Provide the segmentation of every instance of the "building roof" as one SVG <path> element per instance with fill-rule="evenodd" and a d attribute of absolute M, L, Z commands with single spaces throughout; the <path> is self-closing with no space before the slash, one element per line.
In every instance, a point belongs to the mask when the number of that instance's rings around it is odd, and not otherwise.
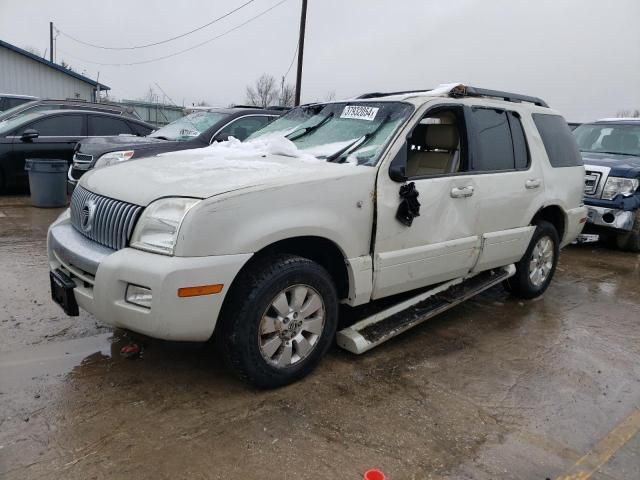
<path fill-rule="evenodd" d="M 98 86 L 98 82 L 54 63 L 44 59 L 38 56 L 4 41 L 0 40 L 0 47 L 4 47 L 10 50 L 56 70 L 96 87 Z M 100 90 L 110 90 L 110 87 L 100 83 Z"/>

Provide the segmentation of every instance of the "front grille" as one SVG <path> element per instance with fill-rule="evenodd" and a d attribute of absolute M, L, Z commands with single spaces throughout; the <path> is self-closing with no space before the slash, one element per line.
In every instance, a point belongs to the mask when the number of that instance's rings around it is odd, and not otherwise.
<path fill-rule="evenodd" d="M 600 172 L 591 171 L 587 171 L 585 176 L 585 180 L 584 193 L 587 195 L 594 195 L 597 191 L 601 176 Z"/>
<path fill-rule="evenodd" d="M 75 153 L 73 160 L 74 163 L 89 163 L 93 160 L 93 156 L 91 155 L 79 153 Z"/>
<path fill-rule="evenodd" d="M 98 195 L 78 186 L 73 193 L 70 206 L 71 222 L 75 229 L 86 237 L 106 247 L 118 250 L 127 246 L 137 219 L 142 211 L 143 207 Z"/>

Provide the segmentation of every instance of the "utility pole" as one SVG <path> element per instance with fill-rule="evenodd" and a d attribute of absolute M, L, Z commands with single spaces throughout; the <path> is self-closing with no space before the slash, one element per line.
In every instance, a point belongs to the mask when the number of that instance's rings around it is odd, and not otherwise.
<path fill-rule="evenodd" d="M 54 63 L 54 55 L 53 44 L 54 40 L 53 33 L 53 22 L 50 22 L 50 49 L 49 47 L 50 53 L 50 62 Z"/>
<path fill-rule="evenodd" d="M 301 89 L 301 85 L 302 69 L 303 61 L 304 45 L 306 22 L 307 0 L 302 0 L 302 4 L 300 24 L 300 28 L 298 50 L 297 76 L 296 79 L 295 106 L 300 105 Z"/>

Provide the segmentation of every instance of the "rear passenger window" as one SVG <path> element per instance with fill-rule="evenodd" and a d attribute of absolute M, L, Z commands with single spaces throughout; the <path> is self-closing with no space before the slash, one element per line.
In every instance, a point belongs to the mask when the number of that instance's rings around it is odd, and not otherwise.
<path fill-rule="evenodd" d="M 471 113 L 474 133 L 475 147 L 472 153 L 471 170 L 476 171 L 491 171 L 510 170 L 515 168 L 515 161 L 508 118 L 506 112 L 494 109 L 473 107 Z"/>
<path fill-rule="evenodd" d="M 573 134 L 563 117 L 557 115 L 536 113 L 532 115 L 534 121 L 542 139 L 546 152 L 552 167 L 570 167 L 584 165 Z"/>
<path fill-rule="evenodd" d="M 89 115 L 89 121 L 88 125 L 89 131 L 88 136 L 103 136 L 125 134 L 129 134 L 133 133 L 126 121 L 120 119 L 108 117 L 104 117 L 93 115 Z"/>

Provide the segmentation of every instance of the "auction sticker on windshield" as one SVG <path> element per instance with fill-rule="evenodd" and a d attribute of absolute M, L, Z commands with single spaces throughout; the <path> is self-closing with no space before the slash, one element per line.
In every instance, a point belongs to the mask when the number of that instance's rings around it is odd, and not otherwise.
<path fill-rule="evenodd" d="M 379 109 L 380 108 L 374 107 L 354 105 L 346 105 L 340 117 L 340 118 L 355 119 L 373 121 L 375 118 Z"/>

